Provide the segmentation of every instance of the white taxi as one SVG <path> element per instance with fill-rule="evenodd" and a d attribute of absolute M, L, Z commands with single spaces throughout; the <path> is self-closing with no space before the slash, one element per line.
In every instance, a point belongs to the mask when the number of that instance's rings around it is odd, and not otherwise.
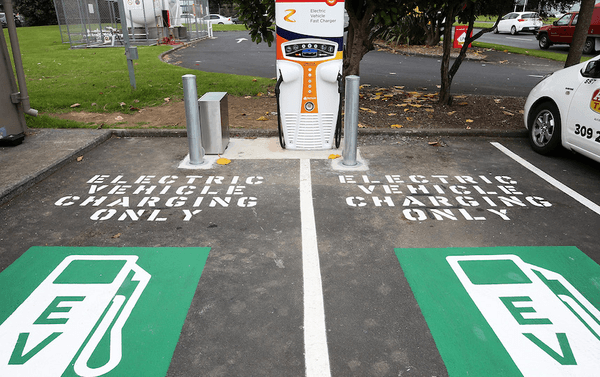
<path fill-rule="evenodd" d="M 567 149 L 577 152 L 600 162 L 600 55 L 590 60 L 558 71 L 546 77 L 531 90 L 525 105 L 524 118 L 532 148 L 540 154 L 551 154 L 561 145 Z"/>

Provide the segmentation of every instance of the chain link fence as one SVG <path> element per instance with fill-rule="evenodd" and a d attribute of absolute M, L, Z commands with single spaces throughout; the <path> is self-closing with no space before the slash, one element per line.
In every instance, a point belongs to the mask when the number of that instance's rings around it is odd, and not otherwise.
<path fill-rule="evenodd" d="M 149 45 L 159 43 L 167 43 L 173 41 L 188 41 L 210 37 L 212 33 L 209 18 L 208 0 L 122 0 L 124 4 L 124 15 L 120 15 L 118 0 L 54 0 L 62 42 L 69 43 L 72 48 L 81 47 L 114 47 L 123 45 L 123 31 L 121 20 L 126 19 L 130 43 L 140 45 Z"/>

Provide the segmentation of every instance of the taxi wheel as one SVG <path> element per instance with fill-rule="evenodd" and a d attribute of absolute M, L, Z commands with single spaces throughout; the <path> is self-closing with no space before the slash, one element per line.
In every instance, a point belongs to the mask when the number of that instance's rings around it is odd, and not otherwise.
<path fill-rule="evenodd" d="M 515 26 L 512 26 L 510 32 L 511 35 L 515 35 L 518 34 L 518 33 Z"/>
<path fill-rule="evenodd" d="M 499 32 L 497 27 L 496 26 L 493 30 L 494 35 L 495 34 L 498 34 Z"/>
<path fill-rule="evenodd" d="M 543 102 L 532 109 L 531 114 L 533 115 L 529 120 L 529 137 L 532 149 L 538 153 L 545 155 L 551 154 L 557 149 L 560 144 L 561 122 L 559 110 L 555 104 L 551 102 Z"/>

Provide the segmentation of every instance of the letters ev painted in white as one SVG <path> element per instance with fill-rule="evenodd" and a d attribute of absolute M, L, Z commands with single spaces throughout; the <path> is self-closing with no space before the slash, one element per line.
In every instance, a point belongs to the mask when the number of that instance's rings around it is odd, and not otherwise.
<path fill-rule="evenodd" d="M 600 162 L 600 55 L 590 60 L 558 71 L 546 77 L 531 90 L 525 105 L 524 120 L 527 128 L 532 148 L 537 152 L 543 154 L 551 154 L 561 145 L 569 150 L 577 152 Z"/>

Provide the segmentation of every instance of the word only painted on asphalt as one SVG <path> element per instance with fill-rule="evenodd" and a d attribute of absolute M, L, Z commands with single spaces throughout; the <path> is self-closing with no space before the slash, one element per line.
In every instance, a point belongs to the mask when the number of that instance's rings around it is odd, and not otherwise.
<path fill-rule="evenodd" d="M 152 249 L 130 248 L 81 248 L 33 247 L 0 275 L 0 297 L 3 304 L 0 310 L 0 376 L 119 376 L 128 375 L 165 376 L 184 321 L 209 251 L 207 248 L 160 248 Z"/>
<path fill-rule="evenodd" d="M 512 219 L 509 210 L 528 207 L 545 208 L 552 207 L 551 203 L 542 197 L 526 193 L 517 187 L 518 182 L 507 176 L 499 176 L 433 175 L 407 175 L 389 174 L 377 179 L 364 175 L 338 175 L 339 183 L 356 187 L 356 194 L 345 198 L 346 206 L 357 208 L 399 208 L 403 217 L 409 221 L 442 220 L 451 220 L 484 221 L 491 217 L 507 221 Z"/>
<path fill-rule="evenodd" d="M 75 193 L 58 198 L 53 205 L 60 207 L 81 208 L 91 209 L 89 219 L 95 221 L 115 220 L 120 221 L 139 221 L 162 222 L 173 220 L 188 222 L 205 210 L 228 208 L 251 208 L 257 206 L 258 200 L 253 188 L 266 183 L 262 176 L 234 177 L 191 175 L 182 176 L 168 175 L 164 176 L 142 175 L 129 179 L 122 175 L 95 175 L 87 181 L 88 186 L 85 192 Z"/>
<path fill-rule="evenodd" d="M 600 366 L 600 312 L 591 302 L 599 302 L 600 267 L 575 247 L 515 247 L 511 248 L 437 249 L 395 249 L 398 258 L 430 328 L 450 375 L 522 376 L 596 376 Z M 431 291 L 438 286 L 439 292 Z"/>

